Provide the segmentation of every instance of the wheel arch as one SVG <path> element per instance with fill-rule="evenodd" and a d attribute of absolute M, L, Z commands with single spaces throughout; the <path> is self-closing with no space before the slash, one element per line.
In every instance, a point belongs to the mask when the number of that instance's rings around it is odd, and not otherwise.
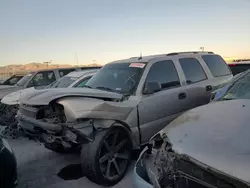
<path fill-rule="evenodd" d="M 132 131 L 128 124 L 122 121 L 118 120 L 111 120 L 101 119 L 97 119 L 95 120 L 94 121 L 94 125 L 95 129 L 99 130 L 113 128 L 117 127 L 122 129 L 127 133 L 130 138 L 132 142 L 134 148 L 137 145 L 135 140 L 134 140 L 132 135 Z"/>

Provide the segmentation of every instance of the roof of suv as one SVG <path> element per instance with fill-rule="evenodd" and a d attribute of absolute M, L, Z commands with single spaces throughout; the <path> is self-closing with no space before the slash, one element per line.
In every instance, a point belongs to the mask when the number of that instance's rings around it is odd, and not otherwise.
<path fill-rule="evenodd" d="M 174 52 L 166 54 L 153 55 L 137 57 L 133 57 L 126 59 L 110 62 L 113 63 L 130 63 L 139 62 L 137 63 L 141 62 L 146 63 L 153 59 L 158 58 L 172 56 L 179 56 L 190 55 L 188 54 L 193 55 L 197 55 L 195 54 L 201 55 L 205 55 L 212 54 L 217 55 L 212 52 L 192 51 L 188 52 L 190 51 L 186 52 Z"/>

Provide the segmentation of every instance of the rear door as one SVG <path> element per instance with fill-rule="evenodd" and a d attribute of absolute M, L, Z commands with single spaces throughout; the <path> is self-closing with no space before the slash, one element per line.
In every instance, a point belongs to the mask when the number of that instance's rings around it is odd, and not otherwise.
<path fill-rule="evenodd" d="M 160 83 L 162 87 L 162 90 L 152 94 L 146 95 L 142 95 L 142 102 L 138 105 L 141 137 L 142 139 L 142 143 L 146 143 L 152 136 L 163 128 L 177 116 L 182 112 L 187 104 L 187 96 L 184 89 L 181 85 L 180 78 L 175 66 L 174 62 L 171 60 L 165 60 L 156 62 L 151 66 L 146 78 L 145 83 L 151 81 Z"/>
<path fill-rule="evenodd" d="M 210 99 L 210 94 L 212 90 L 212 87 L 208 78 L 208 76 L 205 71 L 202 65 L 197 58 L 191 57 L 185 57 L 183 58 L 179 58 L 179 62 L 185 78 L 186 82 L 186 87 L 185 85 L 186 92 L 188 96 L 188 105 L 186 106 L 186 110 L 208 103 Z"/>

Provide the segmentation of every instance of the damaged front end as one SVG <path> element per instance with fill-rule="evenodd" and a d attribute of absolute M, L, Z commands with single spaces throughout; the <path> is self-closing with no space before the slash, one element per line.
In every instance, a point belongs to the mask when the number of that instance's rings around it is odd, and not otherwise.
<path fill-rule="evenodd" d="M 50 102 L 45 102 L 38 105 L 36 101 L 31 104 L 31 100 L 23 100 L 20 105 L 19 110 L 16 117 L 20 126 L 28 136 L 39 140 L 46 144 L 55 144 L 61 146 L 66 149 L 81 145 L 81 144 L 90 142 L 94 140 L 95 133 L 101 129 L 108 128 L 117 120 L 121 120 L 125 119 L 131 110 L 136 105 L 135 102 L 127 101 L 122 101 L 122 95 L 118 94 L 109 93 L 102 91 L 97 91 L 102 93 L 91 93 L 95 97 L 86 96 L 86 94 L 69 94 L 62 97 L 59 91 L 51 90 L 49 95 L 51 99 Z M 56 97 L 60 94 L 60 98 Z"/>
<path fill-rule="evenodd" d="M 193 159 L 186 155 L 177 153 L 172 149 L 173 147 L 165 134 L 160 133 L 151 139 L 150 144 L 144 149 L 139 158 L 135 166 L 134 172 L 133 183 L 135 188 L 139 188 L 143 187 L 150 188 L 193 188 L 234 188 L 239 187 L 244 188 L 249 186 L 243 182 L 215 169 L 211 168 L 205 164 L 199 162 Z"/>
<path fill-rule="evenodd" d="M 29 137 L 40 141 L 46 144 L 56 144 L 62 146 L 66 149 L 69 149 L 81 143 L 85 143 L 89 141 L 93 140 L 93 136 L 95 130 L 94 123 L 94 119 L 86 119 L 79 121 L 78 120 L 71 122 L 67 122 L 66 117 L 64 113 L 64 109 L 62 105 L 56 103 L 52 103 L 52 104 L 44 106 L 38 106 L 20 105 L 20 107 L 16 117 L 18 120 L 20 128 L 21 126 L 25 133 Z"/>

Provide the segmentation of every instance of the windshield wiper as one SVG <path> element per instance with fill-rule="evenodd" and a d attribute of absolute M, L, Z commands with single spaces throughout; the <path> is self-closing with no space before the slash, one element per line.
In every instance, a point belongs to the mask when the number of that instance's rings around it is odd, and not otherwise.
<path fill-rule="evenodd" d="M 82 87 L 91 88 L 93 87 L 86 85 L 85 85 Z"/>
<path fill-rule="evenodd" d="M 96 87 L 95 89 L 106 90 L 106 91 L 117 92 L 117 91 L 107 87 L 99 86 L 100 87 Z"/>

